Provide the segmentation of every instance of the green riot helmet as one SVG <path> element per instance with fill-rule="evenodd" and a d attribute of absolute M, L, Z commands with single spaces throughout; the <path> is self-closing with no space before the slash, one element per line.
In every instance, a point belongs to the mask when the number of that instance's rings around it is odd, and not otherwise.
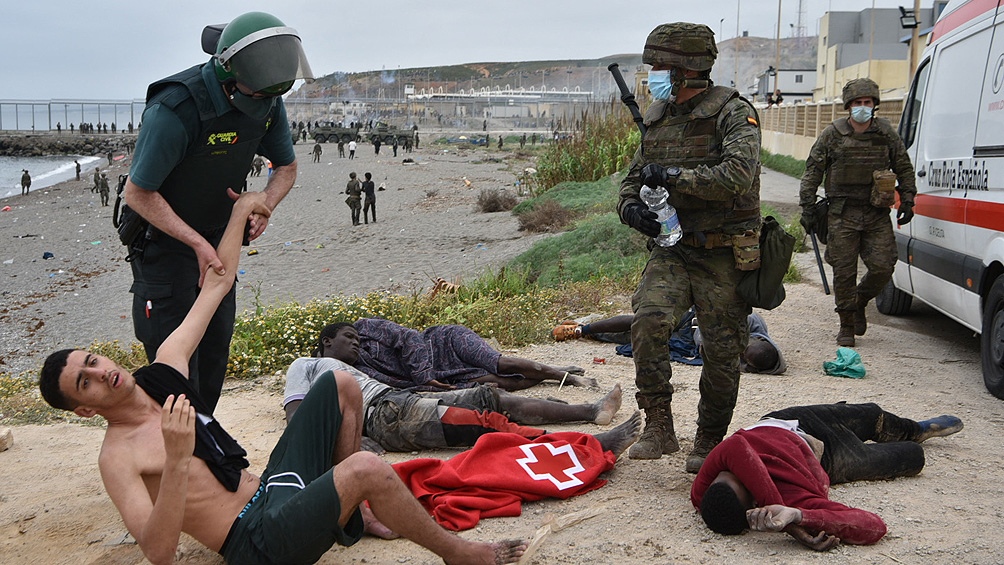
<path fill-rule="evenodd" d="M 286 26 L 277 17 L 261 12 L 251 12 L 239 16 L 227 24 L 220 35 L 213 58 L 217 77 L 224 84 L 238 83 L 259 96 L 272 97 L 279 96 L 289 91 L 296 79 L 310 80 L 314 78 L 302 49 L 300 38 L 294 29 Z"/>
<path fill-rule="evenodd" d="M 857 78 L 847 82 L 843 88 L 842 95 L 844 110 L 849 109 L 851 102 L 856 99 L 864 97 L 869 97 L 873 98 L 874 106 L 878 107 L 880 100 L 880 95 L 879 88 L 876 82 L 868 78 Z"/>
<path fill-rule="evenodd" d="M 643 53 L 643 63 L 650 65 L 662 65 L 697 71 L 709 71 L 714 64 L 718 53 L 712 29 L 705 25 L 681 22 L 659 25 L 648 36 Z"/>

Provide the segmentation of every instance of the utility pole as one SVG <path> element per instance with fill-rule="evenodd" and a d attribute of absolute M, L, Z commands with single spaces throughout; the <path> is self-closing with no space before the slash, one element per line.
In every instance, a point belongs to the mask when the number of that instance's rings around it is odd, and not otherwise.
<path fill-rule="evenodd" d="M 733 88 L 738 89 L 739 52 L 740 42 L 740 16 L 741 0 L 737 0 L 736 35 L 734 45 L 734 69 Z"/>
<path fill-rule="evenodd" d="M 909 45 L 910 50 L 909 55 L 909 72 L 908 83 L 912 83 L 913 78 L 915 74 L 917 65 L 917 51 L 919 39 L 920 4 L 920 0 L 914 0 L 914 15 L 918 22 L 911 30 L 912 33 Z"/>
<path fill-rule="evenodd" d="M 782 4 L 781 0 L 778 0 L 778 11 L 777 22 L 776 43 L 775 67 L 774 80 L 774 90 L 778 90 L 778 85 L 780 65 L 780 37 L 781 33 L 780 29 L 781 19 L 781 8 Z"/>

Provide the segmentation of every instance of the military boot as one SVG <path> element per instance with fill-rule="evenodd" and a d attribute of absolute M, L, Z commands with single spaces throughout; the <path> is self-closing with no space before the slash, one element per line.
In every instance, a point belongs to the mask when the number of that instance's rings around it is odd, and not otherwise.
<path fill-rule="evenodd" d="M 851 311 L 838 311 L 840 322 L 840 328 L 836 338 L 837 346 L 850 347 L 855 347 L 855 312 Z"/>
<path fill-rule="evenodd" d="M 865 311 L 868 302 L 867 300 L 863 300 L 859 297 L 857 301 L 856 309 L 854 312 L 854 335 L 860 336 L 865 334 L 867 327 L 867 323 Z"/>
<path fill-rule="evenodd" d="M 710 435 L 699 428 L 694 441 L 694 447 L 686 459 L 685 468 L 686 472 L 694 474 L 698 473 L 710 451 L 721 442 L 722 438 Z"/>
<path fill-rule="evenodd" d="M 639 439 L 629 450 L 629 459 L 659 459 L 662 455 L 675 453 L 680 449 L 678 440 L 674 430 L 673 420 L 670 405 L 668 404 L 645 408 L 645 428 Z"/>

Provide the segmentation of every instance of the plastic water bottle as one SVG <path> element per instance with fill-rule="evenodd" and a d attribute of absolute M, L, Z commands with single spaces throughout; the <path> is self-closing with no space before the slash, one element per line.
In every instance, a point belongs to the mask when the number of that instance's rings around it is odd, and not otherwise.
<path fill-rule="evenodd" d="M 655 239 L 656 243 L 663 247 L 669 247 L 675 245 L 681 238 L 683 233 L 675 207 L 668 204 L 668 191 L 662 187 L 651 188 L 643 185 L 640 191 L 640 197 L 650 210 L 654 212 L 661 227 L 660 233 Z"/>

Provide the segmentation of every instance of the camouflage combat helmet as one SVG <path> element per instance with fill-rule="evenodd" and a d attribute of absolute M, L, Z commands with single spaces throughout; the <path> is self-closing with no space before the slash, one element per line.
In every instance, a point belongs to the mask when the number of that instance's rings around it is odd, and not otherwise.
<path fill-rule="evenodd" d="M 843 86 L 842 95 L 844 109 L 849 109 L 851 102 L 857 98 L 866 97 L 871 97 L 874 101 L 874 106 L 878 106 L 880 102 L 880 95 L 879 88 L 876 82 L 868 78 L 857 78 L 849 81 Z"/>
<path fill-rule="evenodd" d="M 707 25 L 680 22 L 659 25 L 648 36 L 643 53 L 643 63 L 651 65 L 661 64 L 696 71 L 707 71 L 711 69 L 718 54 L 713 31 Z"/>

